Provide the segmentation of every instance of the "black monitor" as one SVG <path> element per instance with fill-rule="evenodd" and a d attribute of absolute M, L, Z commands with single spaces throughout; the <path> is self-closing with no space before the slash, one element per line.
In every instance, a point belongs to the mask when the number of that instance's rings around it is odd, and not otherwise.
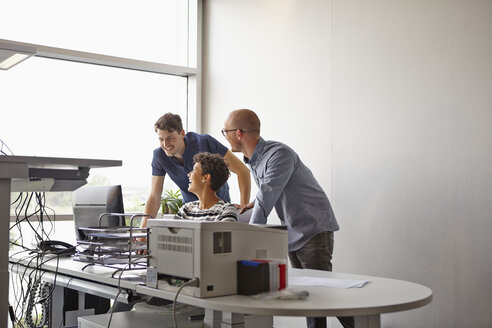
<path fill-rule="evenodd" d="M 87 228 L 90 227 L 97 227 L 99 224 L 99 218 L 102 213 L 124 213 L 122 190 L 120 185 L 112 185 L 110 186 L 85 186 L 75 190 L 72 194 L 72 198 L 74 221 L 77 241 L 84 240 L 86 235 L 77 228 L 81 227 Z M 125 220 L 123 216 L 106 216 L 102 218 L 101 226 L 125 226 Z"/>

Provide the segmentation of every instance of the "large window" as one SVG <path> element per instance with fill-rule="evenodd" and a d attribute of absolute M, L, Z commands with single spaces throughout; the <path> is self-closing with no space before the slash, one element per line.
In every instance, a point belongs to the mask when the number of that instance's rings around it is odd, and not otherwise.
<path fill-rule="evenodd" d="M 56 0 L 23 0 L 21 1 L 4 1 L 1 6 L 2 16 L 0 20 L 0 39 L 12 40 L 82 51 L 136 59 L 184 66 L 188 65 L 188 28 L 189 6 L 187 0 L 144 0 L 140 1 L 128 0 L 90 0 L 78 1 Z"/>
<path fill-rule="evenodd" d="M 153 125 L 159 116 L 166 112 L 175 112 L 186 118 L 187 83 L 186 78 L 63 61 L 33 58 L 7 71 L 0 71 L 0 87 L 2 91 L 2 118 L 0 122 L 1 138 L 15 155 L 107 159 L 123 160 L 123 166 L 115 168 L 91 169 L 89 182 L 93 184 L 122 184 L 125 195 L 125 207 L 131 210 L 136 210 L 148 191 L 151 173 L 150 165 L 153 149 L 159 146 Z M 57 213 L 70 213 L 70 198 L 58 193 L 48 193 L 48 203 L 57 208 Z"/>
<path fill-rule="evenodd" d="M 153 127 L 154 122 L 164 113 L 171 112 L 181 114 L 186 129 L 197 120 L 199 97 L 196 65 L 197 45 L 198 1 L 168 0 L 136 1 L 89 1 L 79 2 L 55 0 L 7 2 L 1 9 L 8 14 L 0 20 L 0 39 L 38 45 L 53 48 L 54 56 L 34 56 L 7 71 L 0 70 L 0 89 L 2 94 L 0 124 L 0 137 L 15 155 L 67 157 L 123 160 L 123 166 L 118 168 L 92 169 L 89 179 L 90 184 L 122 184 L 126 211 L 138 211 L 148 194 L 150 185 L 152 150 L 159 146 Z M 59 214 L 71 214 L 71 196 L 66 193 L 47 193 L 47 204 Z M 78 60 L 56 60 L 65 49 L 77 51 Z M 107 65 L 93 58 L 102 57 L 111 62 L 115 55 L 115 63 Z M 165 189 L 177 189 L 170 179 L 166 179 Z M 184 67 L 186 74 L 177 74 Z"/>

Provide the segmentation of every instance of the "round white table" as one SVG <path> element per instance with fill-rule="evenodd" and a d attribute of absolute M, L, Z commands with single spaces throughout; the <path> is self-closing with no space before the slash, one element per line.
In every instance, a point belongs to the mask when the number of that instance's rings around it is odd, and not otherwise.
<path fill-rule="evenodd" d="M 214 311 L 220 311 L 228 317 L 231 325 L 236 324 L 238 319 L 234 319 L 234 314 L 247 314 L 269 316 L 310 316 L 314 317 L 333 316 L 355 316 L 356 327 L 380 327 L 380 314 L 408 310 L 424 306 L 432 301 L 432 292 L 428 287 L 412 282 L 386 278 L 312 270 L 289 269 L 289 278 L 294 276 L 357 280 L 369 280 L 364 286 L 359 288 L 338 288 L 318 286 L 287 286 L 293 289 L 307 290 L 310 296 L 305 300 L 263 300 L 255 299 L 249 296 L 235 295 L 206 298 L 199 298 L 180 294 L 178 298 L 180 302 L 205 308 L 212 317 L 209 321 L 217 322 Z M 137 292 L 153 296 L 170 299 L 174 297 L 174 293 L 138 285 Z"/>

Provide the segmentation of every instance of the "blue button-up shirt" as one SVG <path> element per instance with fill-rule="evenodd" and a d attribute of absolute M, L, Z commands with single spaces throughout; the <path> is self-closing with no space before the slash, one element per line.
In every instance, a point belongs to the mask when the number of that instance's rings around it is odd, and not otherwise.
<path fill-rule="evenodd" d="M 289 147 L 279 142 L 265 140 L 260 138 L 250 159 L 244 157 L 244 162 L 249 166 L 259 191 L 256 196 L 250 223 L 266 224 L 268 216 L 274 207 L 282 223 L 286 225 L 288 230 L 288 241 L 289 251 L 296 251 L 302 247 L 318 233 L 326 231 L 336 231 L 340 229 L 327 196 L 308 167 L 304 165 L 296 153 Z"/>
<path fill-rule="evenodd" d="M 206 152 L 219 154 L 223 157 L 229 149 L 210 135 L 189 132 L 184 136 L 185 150 L 182 156 L 184 162 L 182 166 L 174 157 L 168 157 L 162 148 L 158 148 L 154 150 L 152 164 L 152 175 L 157 176 L 165 176 L 167 173 L 180 189 L 184 204 L 198 199 L 196 195 L 188 191 L 189 180 L 187 174 L 193 170 L 193 156 L 200 152 Z M 230 202 L 229 187 L 226 182 L 217 192 L 217 196 L 227 202 Z"/>

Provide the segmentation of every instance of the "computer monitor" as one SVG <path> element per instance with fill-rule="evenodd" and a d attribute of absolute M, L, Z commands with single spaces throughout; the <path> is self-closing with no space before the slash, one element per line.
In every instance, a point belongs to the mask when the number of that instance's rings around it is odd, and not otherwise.
<path fill-rule="evenodd" d="M 85 186 L 75 190 L 72 194 L 72 200 L 74 220 L 77 241 L 84 240 L 85 236 L 83 232 L 78 229 L 81 227 L 85 228 L 92 227 L 97 227 L 99 224 L 99 218 L 102 213 L 124 213 L 123 199 L 122 194 L 122 189 L 120 185 L 112 185 L 110 186 Z M 104 216 L 101 222 L 101 226 L 125 226 L 125 220 L 123 216 Z"/>

